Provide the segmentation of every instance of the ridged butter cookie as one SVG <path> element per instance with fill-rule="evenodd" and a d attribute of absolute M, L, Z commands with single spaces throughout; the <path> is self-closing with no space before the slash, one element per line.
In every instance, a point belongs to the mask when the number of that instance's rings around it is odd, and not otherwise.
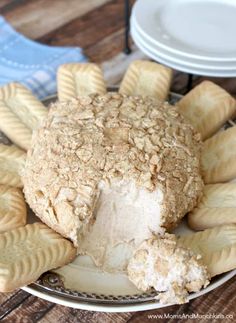
<path fill-rule="evenodd" d="M 26 217 L 27 213 L 26 209 L 26 205 L 22 191 L 18 188 L 15 188 L 3 185 L 0 185 L 0 232 L 4 232 L 18 227 L 26 225 Z"/>
<path fill-rule="evenodd" d="M 106 87 L 100 67 L 98 65 L 91 63 L 68 63 L 60 66 L 58 70 L 57 77 L 58 96 L 60 101 L 65 101 L 70 100 L 79 96 L 87 95 L 93 93 L 97 93 L 102 94 L 106 93 Z"/>
<path fill-rule="evenodd" d="M 173 73 L 171 69 L 162 65 L 153 62 L 147 61 L 138 60 L 131 63 L 121 83 L 119 91 L 120 93 L 128 95 L 132 95 L 149 96 L 154 97 L 160 100 L 166 100 L 170 87 Z"/>
<path fill-rule="evenodd" d="M 188 215 L 188 223 L 191 228 L 197 230 L 201 230 L 220 225 L 233 223 L 236 224 L 236 183 L 226 183 L 224 184 L 217 184 L 207 185 L 204 187 L 203 196 L 200 202 Z"/>
<path fill-rule="evenodd" d="M 212 82 L 208 81 L 203 81 L 182 98 L 177 104 L 180 108 L 180 112 L 186 117 L 201 135 L 203 141 L 204 140 L 210 137 L 220 129 L 224 124 L 236 111 L 236 102 L 234 98 L 222 88 Z"/>
<path fill-rule="evenodd" d="M 20 147 L 26 150 L 29 148 L 31 141 L 32 131 L 38 127 L 38 126 L 45 117 L 48 111 L 40 101 L 34 97 L 32 93 L 26 88 L 22 85 L 18 83 L 10 83 L 0 88 L 0 130 L 14 143 Z"/>
<path fill-rule="evenodd" d="M 9 292 L 33 282 L 43 273 L 47 271 L 64 265 L 72 261 L 76 255 L 76 251 L 71 242 L 65 239 L 42 223 L 34 223 L 0 234 L 0 292 Z"/>

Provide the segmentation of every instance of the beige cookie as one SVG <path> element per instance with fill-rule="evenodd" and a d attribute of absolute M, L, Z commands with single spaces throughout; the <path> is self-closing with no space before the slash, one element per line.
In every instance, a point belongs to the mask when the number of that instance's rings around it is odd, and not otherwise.
<path fill-rule="evenodd" d="M 224 123 L 236 112 L 236 102 L 234 98 L 222 88 L 212 82 L 208 81 L 204 81 L 197 86 L 181 99 L 177 104 L 179 107 L 181 112 L 191 123 L 195 128 L 201 135 L 203 140 L 207 139 L 219 130 Z"/>
<path fill-rule="evenodd" d="M 218 184 L 206 185 L 204 188 L 203 196 L 200 202 L 197 206 L 193 211 L 189 213 L 188 218 L 188 223 L 191 228 L 197 230 L 202 230 L 207 228 L 214 227 L 220 225 L 233 223 L 236 224 L 236 183 L 227 183 L 223 184 Z"/>
<path fill-rule="evenodd" d="M 34 223 L 0 234 L 0 292 L 8 292 L 31 283 L 38 279 L 41 274 L 47 271 L 64 265 L 72 261 L 76 255 L 76 250 L 70 241 L 63 238 L 57 233 L 42 223 Z"/>
<path fill-rule="evenodd" d="M 161 100 L 166 100 L 170 87 L 173 73 L 171 69 L 162 65 L 158 64 L 154 62 L 137 60 L 131 63 L 124 77 L 120 86 L 119 92 L 123 94 L 130 95 L 152 96 Z"/>
<path fill-rule="evenodd" d="M 5 184 L 10 186 L 21 187 L 23 186 L 21 181 L 20 174 L 20 173 L 24 166 L 25 162 L 26 155 L 24 151 L 17 147 L 13 145 L 9 146 L 8 145 L 0 144 L 0 184 Z"/>
<path fill-rule="evenodd" d="M 57 76 L 58 96 L 60 101 L 66 101 L 79 96 L 87 95 L 93 93 L 103 94 L 106 93 L 106 87 L 100 67 L 98 65 L 91 63 L 71 63 L 65 64 L 60 66 L 58 70 Z"/>
<path fill-rule="evenodd" d="M 199 232 L 184 236 L 180 237 L 178 240 L 179 244 L 191 249 L 196 253 L 202 255 L 202 259 L 203 263 L 207 266 L 209 273 L 211 277 L 231 270 L 236 268 L 236 224 L 227 225 L 219 226 Z"/>
<path fill-rule="evenodd" d="M 27 213 L 26 209 L 26 205 L 23 194 L 19 188 L 15 188 L 3 185 L 0 185 L 0 233 L 25 225 L 26 223 L 26 217 Z"/>
<path fill-rule="evenodd" d="M 40 123 L 47 114 L 47 110 L 41 102 L 35 98 L 31 92 L 19 83 L 10 83 L 0 88 L 0 130 L 10 139 L 16 144 L 20 147 L 27 150 L 29 148 L 31 140 L 32 130 L 37 128 Z"/>
<path fill-rule="evenodd" d="M 217 183 L 225 182 L 236 178 L 236 126 L 229 128 L 225 131 L 222 131 L 215 135 L 211 138 L 204 142 L 201 157 L 201 164 L 203 179 L 206 184 Z"/>

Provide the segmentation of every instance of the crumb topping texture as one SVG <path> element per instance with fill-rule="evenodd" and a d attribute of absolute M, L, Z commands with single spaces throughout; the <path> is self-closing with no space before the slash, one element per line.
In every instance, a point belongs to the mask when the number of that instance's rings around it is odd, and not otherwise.
<path fill-rule="evenodd" d="M 22 175 L 25 196 L 30 206 L 43 221 L 55 230 L 68 237 L 77 245 L 79 237 L 85 233 L 89 225 L 94 221 L 93 215 L 99 195 L 98 185 L 102 180 L 108 184 L 112 181 L 134 181 L 137 186 L 152 192 L 158 188 L 162 190 L 164 198 L 162 204 L 161 226 L 169 230 L 176 226 L 182 217 L 196 205 L 202 193 L 203 184 L 200 174 L 199 158 L 201 145 L 200 136 L 180 114 L 177 108 L 152 98 L 136 96 L 132 97 L 112 92 L 102 95 L 95 94 L 77 98 L 67 102 L 55 103 L 51 107 L 48 115 L 40 129 L 36 130 L 33 135 L 31 148 L 28 152 L 25 169 Z"/>
<path fill-rule="evenodd" d="M 144 241 L 136 251 L 130 261 L 128 267 L 128 277 L 141 291 L 146 291 L 153 287 L 158 293 L 157 298 L 162 304 L 171 303 L 185 303 L 187 300 L 188 292 L 198 292 L 203 286 L 206 287 L 209 283 L 209 275 L 206 267 L 201 261 L 201 256 L 193 253 L 190 249 L 185 248 L 177 244 L 177 240 L 175 235 L 166 233 L 165 235 L 157 237 Z"/>

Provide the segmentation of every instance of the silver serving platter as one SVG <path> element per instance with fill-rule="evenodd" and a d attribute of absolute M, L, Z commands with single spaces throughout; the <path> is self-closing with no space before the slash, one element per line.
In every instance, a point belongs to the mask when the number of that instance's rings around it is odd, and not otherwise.
<path fill-rule="evenodd" d="M 130 282 L 125 274 L 110 274 L 103 272 L 98 268 L 85 256 L 78 256 L 73 263 L 56 270 L 51 271 L 44 274 L 34 283 L 23 288 L 23 289 L 32 294 L 56 303 L 76 308 L 100 311 L 116 312 L 131 311 L 160 308 L 165 306 L 161 304 L 155 298 L 157 294 L 154 290 L 144 293 L 138 291 L 134 285 Z M 208 287 L 197 293 L 190 293 L 189 300 L 204 294 L 212 290 L 221 285 L 236 274 L 236 270 L 218 276 L 213 279 Z M 188 228 L 184 219 L 174 233 L 181 235 L 193 232 Z M 168 101 L 174 105 L 182 96 L 174 93 L 170 93 Z M 28 209 L 28 223 L 39 221 L 30 209 Z M 57 96 L 51 96 L 44 100 L 44 104 L 48 106 L 57 100 Z M 12 144 L 4 135 L 0 133 L 0 142 L 7 144 Z M 225 124 L 225 128 L 235 125 L 234 121 L 230 120 Z M 110 91 L 118 91 L 115 87 L 107 89 Z"/>

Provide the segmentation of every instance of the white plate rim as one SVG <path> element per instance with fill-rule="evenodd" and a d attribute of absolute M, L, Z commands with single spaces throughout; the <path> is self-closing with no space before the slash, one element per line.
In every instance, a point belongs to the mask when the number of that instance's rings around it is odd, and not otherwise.
<path fill-rule="evenodd" d="M 234 69 L 236 70 L 236 58 L 234 62 L 218 62 L 221 66 L 213 65 L 217 63 L 216 61 L 211 62 L 208 60 L 206 60 L 204 65 L 204 60 L 195 59 L 191 58 L 184 57 L 183 55 L 176 54 L 166 50 L 162 48 L 156 44 L 152 43 L 146 36 L 138 25 L 134 16 L 132 14 L 131 19 L 131 30 L 136 33 L 141 40 L 145 43 L 146 43 L 148 47 L 153 49 L 153 51 L 156 51 L 160 56 L 165 57 L 170 60 L 177 64 L 183 64 L 190 67 L 209 70 L 228 71 L 230 71 Z M 227 64 L 226 66 L 222 66 L 224 65 L 221 63 Z M 232 64 L 231 66 L 228 64 Z"/>
<path fill-rule="evenodd" d="M 179 71 L 197 75 L 213 77 L 235 77 L 236 75 L 236 68 L 235 70 L 225 71 L 212 70 L 211 68 L 210 70 L 204 69 L 192 68 L 188 66 L 181 64 L 174 63 L 170 60 L 157 55 L 146 43 L 144 45 L 143 40 L 141 40 L 137 35 L 134 29 L 131 28 L 131 34 L 133 39 L 136 44 L 140 49 L 142 51 L 148 56 L 157 61 L 163 64 Z"/>
<path fill-rule="evenodd" d="M 219 61 L 228 62 L 235 62 L 236 57 L 223 57 L 225 56 L 219 57 L 209 56 L 203 55 L 199 55 L 191 53 L 181 50 L 181 51 L 175 48 L 171 47 L 152 37 L 143 29 L 139 23 L 139 19 L 135 19 L 145 35 L 151 42 L 156 44 L 164 49 L 174 53 L 177 54 L 192 58 L 195 58 L 201 60 Z M 142 8 L 143 5 L 149 1 L 149 6 L 154 5 L 158 2 L 163 1 L 170 1 L 168 0 L 161 0 L 157 1 L 153 0 L 137 0 L 134 5 L 132 9 L 132 16 L 133 14 L 136 18 L 139 13 L 143 15 L 144 10 Z"/>
<path fill-rule="evenodd" d="M 156 309 L 167 307 L 173 305 L 177 304 L 166 304 L 164 305 L 157 302 L 150 301 L 152 302 L 141 303 L 129 305 L 106 305 L 75 301 L 71 300 L 67 300 L 62 297 L 52 295 L 36 290 L 29 286 L 20 288 L 23 290 L 33 295 L 41 298 L 48 301 L 53 302 L 57 304 L 77 309 L 94 311 L 103 312 L 123 312 L 140 311 Z M 236 275 L 236 269 L 226 274 L 219 280 L 198 292 L 193 294 L 189 295 L 188 299 L 189 301 L 196 298 L 201 296 L 217 288 L 222 285 L 230 279 Z"/>

